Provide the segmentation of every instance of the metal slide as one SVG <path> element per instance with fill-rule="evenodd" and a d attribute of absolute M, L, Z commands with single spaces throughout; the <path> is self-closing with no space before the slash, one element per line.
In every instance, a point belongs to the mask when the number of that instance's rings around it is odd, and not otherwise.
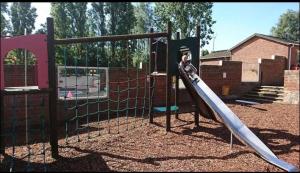
<path fill-rule="evenodd" d="M 228 129 L 238 138 L 241 142 L 246 144 L 256 151 L 261 157 L 270 163 L 283 169 L 290 172 L 299 172 L 299 169 L 297 167 L 277 158 L 275 154 L 243 123 L 241 121 L 228 107 L 198 76 L 195 67 L 191 64 L 184 65 L 180 61 L 179 68 L 179 72 L 182 79 L 187 88 L 191 94 L 192 97 L 200 97 L 209 107 L 211 109 L 216 112 L 216 116 L 220 118 Z M 198 98 L 192 98 L 195 100 Z"/>

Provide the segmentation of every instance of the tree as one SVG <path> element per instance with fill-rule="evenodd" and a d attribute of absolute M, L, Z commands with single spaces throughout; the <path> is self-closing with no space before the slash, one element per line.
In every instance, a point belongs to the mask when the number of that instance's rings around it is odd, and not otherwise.
<path fill-rule="evenodd" d="M 109 34 L 113 35 L 122 34 L 127 34 L 131 33 L 134 27 L 135 23 L 134 9 L 131 3 L 129 2 L 120 2 L 116 3 L 107 3 L 106 6 L 105 11 L 108 16 L 109 19 L 108 26 L 107 30 Z M 125 65 L 127 61 L 125 57 L 126 57 L 127 46 L 130 47 L 128 42 L 124 41 L 120 41 L 118 42 L 111 42 L 111 56 L 113 60 L 114 65 L 119 66 L 123 66 Z"/>
<path fill-rule="evenodd" d="M 47 25 L 45 22 L 44 24 L 40 24 L 40 28 L 34 33 L 38 34 L 47 34 L 47 29 L 46 25 Z"/>
<path fill-rule="evenodd" d="M 54 19 L 54 29 L 55 37 L 58 38 L 83 37 L 87 35 L 87 15 L 86 17 L 87 4 L 86 2 L 78 3 L 72 3 L 69 2 L 65 3 L 51 3 L 51 10 L 50 14 Z M 67 46 L 64 48 L 67 50 L 66 55 L 68 65 L 74 65 L 75 61 L 74 62 L 74 57 L 78 58 L 77 59 L 77 65 L 85 65 L 85 59 L 86 51 L 85 47 L 81 44 L 75 44 L 77 45 Z M 56 51 L 57 63 L 59 64 L 63 64 L 65 54 L 63 46 L 59 46 Z"/>
<path fill-rule="evenodd" d="M 142 2 L 143 3 L 138 3 L 138 5 L 134 8 L 134 12 L 136 20 L 136 23 L 134 27 L 134 32 L 139 33 L 144 33 L 149 32 L 151 26 L 151 22 L 153 22 L 153 11 L 150 5 L 150 3 Z"/>
<path fill-rule="evenodd" d="M 277 24 L 277 25 L 272 27 L 271 30 L 272 35 L 277 37 L 293 41 L 299 41 L 300 34 L 299 30 L 300 24 L 299 26 L 300 21 L 299 20 L 299 11 L 297 12 L 292 10 L 288 10 L 287 12 L 281 15 Z"/>
<path fill-rule="evenodd" d="M 36 8 L 32 7 L 30 2 L 13 2 L 11 8 L 11 16 L 12 30 L 12 34 L 15 35 L 24 35 L 25 28 L 29 34 L 32 33 L 32 32 L 35 28 L 34 23 L 35 25 L 35 20 L 37 16 L 36 12 Z"/>
<path fill-rule="evenodd" d="M 107 34 L 106 24 L 105 13 L 105 3 L 103 2 L 94 2 L 91 4 L 92 8 L 88 11 L 88 22 L 89 32 L 89 36 L 93 36 L 97 35 L 98 36 L 102 36 Z M 93 52 L 94 55 L 99 56 L 98 58 L 98 65 L 101 66 L 106 66 L 108 58 L 106 58 L 107 56 L 105 49 L 105 42 L 102 42 L 98 43 L 97 47 L 94 47 Z M 96 59 L 97 61 L 97 57 L 94 61 L 95 61 L 93 64 L 97 64 Z M 96 53 L 95 51 L 96 49 Z"/>
<path fill-rule="evenodd" d="M 77 2 L 73 3 L 68 3 L 66 4 L 67 14 L 68 17 L 71 22 L 70 28 L 72 37 L 83 37 L 87 36 L 88 32 L 87 27 L 87 14 L 86 16 L 87 8 L 87 2 Z M 85 51 L 88 51 L 89 45 L 85 44 L 86 45 L 81 44 L 77 44 L 73 47 L 76 54 L 73 56 L 76 56 L 78 61 L 78 65 L 86 65 L 86 60 L 87 52 Z"/>
<path fill-rule="evenodd" d="M 134 27 L 134 32 L 137 33 L 146 33 L 150 31 L 151 25 L 153 21 L 153 10 L 150 5 L 150 3 L 149 3 L 141 2 L 143 3 L 138 3 L 138 4 L 134 9 L 135 16 L 136 20 L 136 23 Z M 135 50 L 133 56 L 133 65 L 136 65 L 140 63 L 141 62 L 145 62 L 147 57 L 148 52 L 147 49 L 148 48 L 146 42 L 140 41 L 136 41 L 135 44 Z"/>
<path fill-rule="evenodd" d="M 67 38 L 71 37 L 70 29 L 71 21 L 67 15 L 67 11 L 66 4 L 68 3 L 58 3 L 54 2 L 56 3 L 51 3 L 51 7 L 50 14 L 53 18 L 54 22 L 54 33 L 55 38 Z"/>
<path fill-rule="evenodd" d="M 1 35 L 6 35 L 9 31 L 9 21 L 7 20 L 6 19 L 4 15 L 5 14 L 9 14 L 9 11 L 7 7 L 7 3 L 6 2 L 2 2 L 0 3 L 1 9 L 1 16 L 0 21 L 1 19 L 0 31 Z"/>
<path fill-rule="evenodd" d="M 64 38 L 68 38 L 72 37 L 71 33 L 70 24 L 71 26 L 71 21 L 67 14 L 67 3 L 60 3 L 54 2 L 52 3 L 51 4 L 50 14 L 53 18 L 54 28 L 54 36 L 57 40 L 57 38 L 63 39 Z M 64 51 L 62 46 L 57 46 L 56 49 L 55 54 L 56 60 L 58 64 L 63 64 L 64 62 Z M 74 63 L 71 56 L 68 55 L 75 55 L 74 54 L 74 53 L 68 51 L 68 54 L 66 61 L 68 64 L 66 65 L 74 65 Z"/>
<path fill-rule="evenodd" d="M 91 35 L 106 35 L 107 33 L 106 27 L 105 10 L 105 3 L 103 2 L 94 2 L 90 5 L 92 5 L 92 7 L 89 11 L 89 24 L 91 28 Z"/>
<path fill-rule="evenodd" d="M 201 51 L 201 56 L 204 56 L 209 54 L 209 51 L 206 49 L 205 49 Z"/>
<path fill-rule="evenodd" d="M 12 25 L 12 32 L 11 30 L 12 35 L 24 35 L 26 29 L 26 34 L 31 34 L 32 32 L 35 28 L 35 20 L 37 16 L 36 12 L 36 8 L 32 7 L 30 2 L 13 2 L 10 9 L 10 17 Z M 16 56 L 20 64 L 24 64 L 25 60 L 25 51 L 18 49 L 19 50 L 15 50 Z M 34 62 L 33 57 L 27 56 L 28 62 L 32 61 L 33 62 Z"/>
<path fill-rule="evenodd" d="M 87 34 L 87 29 L 86 25 L 87 19 L 86 13 L 87 9 L 87 2 L 77 2 L 73 3 L 68 3 L 66 4 L 67 14 L 71 22 L 71 32 L 73 36 L 82 37 L 86 36 Z"/>
<path fill-rule="evenodd" d="M 211 28 L 215 22 L 212 18 L 212 11 L 213 3 L 209 2 L 199 2 L 195 3 L 189 2 L 183 3 L 185 2 L 176 2 L 172 3 L 155 3 L 155 8 L 154 12 L 156 17 L 156 24 L 159 30 L 166 30 L 167 22 L 170 21 L 172 22 L 173 26 L 172 25 L 174 31 L 181 31 L 181 37 L 184 38 L 195 35 L 195 30 L 196 26 L 200 24 L 200 28 L 201 30 L 200 35 L 201 43 L 201 47 L 205 46 L 205 44 L 208 44 L 208 40 L 212 40 L 212 34 L 214 33 Z"/>

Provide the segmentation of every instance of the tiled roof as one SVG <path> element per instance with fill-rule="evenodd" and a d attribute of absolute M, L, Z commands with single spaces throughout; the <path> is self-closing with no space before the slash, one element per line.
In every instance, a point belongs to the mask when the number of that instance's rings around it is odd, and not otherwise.
<path fill-rule="evenodd" d="M 212 59 L 216 58 L 229 57 L 231 56 L 231 52 L 228 50 L 220 50 L 218 51 L 213 51 L 209 54 L 201 57 L 201 59 Z"/>
<path fill-rule="evenodd" d="M 287 45 L 294 44 L 299 45 L 299 41 L 291 41 L 284 39 L 272 36 L 261 34 L 256 33 L 252 35 L 239 43 L 230 49 L 230 51 L 240 46 L 241 45 L 254 37 L 258 37 L 262 38 L 276 42 Z"/>

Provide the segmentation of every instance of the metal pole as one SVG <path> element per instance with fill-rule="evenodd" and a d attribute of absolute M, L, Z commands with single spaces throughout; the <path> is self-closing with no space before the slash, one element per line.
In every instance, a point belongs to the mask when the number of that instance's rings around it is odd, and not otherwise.
<path fill-rule="evenodd" d="M 231 135 L 230 136 L 230 150 L 232 150 L 233 136 L 232 132 L 230 130 Z"/>
<path fill-rule="evenodd" d="M 28 103 L 27 104 L 28 98 L 26 93 L 25 96 L 25 116 L 26 128 L 25 126 L 26 130 L 26 144 L 28 144 L 28 111 L 27 107 Z M 24 75 L 25 75 L 24 80 L 25 78 L 24 84 L 26 88 L 27 84 L 27 51 L 25 48 L 24 53 L 24 72 L 25 70 Z M 27 31 L 25 27 L 25 31 L 24 35 L 27 35 Z"/>
<path fill-rule="evenodd" d="M 170 65 L 171 67 L 170 56 L 170 49 L 171 33 L 172 35 L 171 28 L 171 23 L 169 20 L 167 30 L 168 35 L 167 37 L 167 41 L 166 62 L 166 96 L 166 131 L 170 131 L 171 129 L 171 113 L 170 108 L 171 90 L 171 76 L 170 71 L 171 73 Z"/>
<path fill-rule="evenodd" d="M 52 157 L 56 159 L 58 158 L 58 142 L 56 126 L 57 120 L 57 105 L 56 107 L 57 102 L 57 98 L 56 79 L 56 73 L 55 68 L 56 70 L 55 61 L 54 38 L 54 29 L 53 18 L 47 18 L 47 32 L 48 56 L 48 72 L 49 88 L 51 89 L 49 93 L 49 106 L 50 134 L 50 141 Z"/>
<path fill-rule="evenodd" d="M 213 35 L 212 39 L 213 37 L 213 46 L 212 51 L 214 51 L 215 40 L 217 36 L 217 32 L 215 35 Z"/>

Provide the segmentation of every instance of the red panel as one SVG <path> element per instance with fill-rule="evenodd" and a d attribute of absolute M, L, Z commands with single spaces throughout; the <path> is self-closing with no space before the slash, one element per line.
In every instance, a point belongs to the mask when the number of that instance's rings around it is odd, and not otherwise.
<path fill-rule="evenodd" d="M 38 85 L 40 89 L 47 88 L 48 88 L 48 62 L 47 41 L 47 35 L 43 34 L 35 34 L 33 35 L 19 36 L 8 38 L 1 38 L 1 59 L 0 63 L 1 71 L 1 79 L 0 77 L 1 85 L 1 90 L 5 89 L 4 88 L 4 59 L 9 51 L 16 49 L 25 49 L 33 53 L 35 56 L 37 60 L 38 72 Z"/>

